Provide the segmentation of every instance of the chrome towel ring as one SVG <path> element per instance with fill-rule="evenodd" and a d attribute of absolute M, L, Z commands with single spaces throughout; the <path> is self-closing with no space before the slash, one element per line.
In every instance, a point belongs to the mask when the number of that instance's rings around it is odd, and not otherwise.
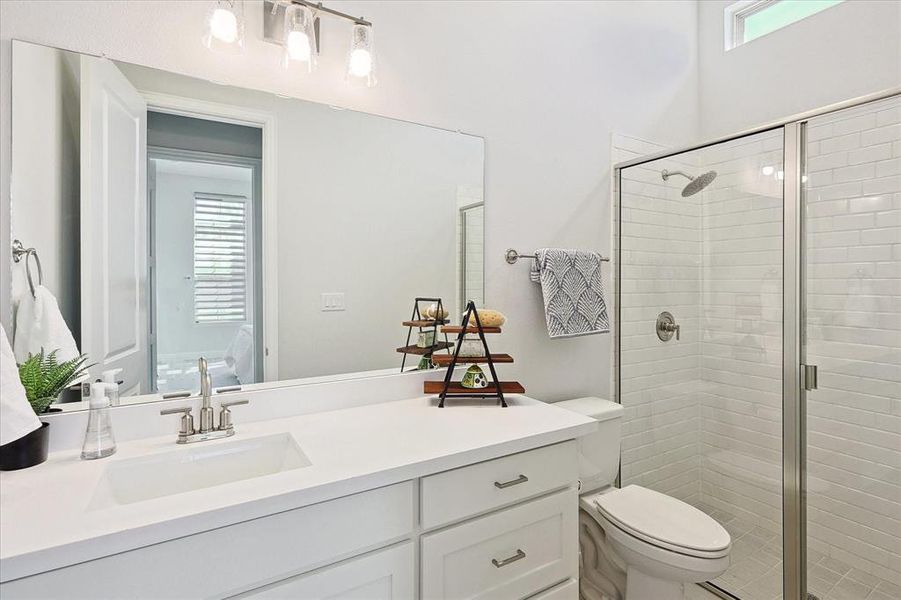
<path fill-rule="evenodd" d="M 39 257 L 35 248 L 25 248 L 20 240 L 14 239 L 12 246 L 12 256 L 14 262 L 19 263 L 24 255 L 25 259 L 25 269 L 27 281 L 32 295 L 36 299 L 36 287 L 32 275 L 30 265 L 30 259 L 33 257 L 37 267 L 38 275 L 37 285 L 42 285 L 43 277 L 42 266 Z"/>

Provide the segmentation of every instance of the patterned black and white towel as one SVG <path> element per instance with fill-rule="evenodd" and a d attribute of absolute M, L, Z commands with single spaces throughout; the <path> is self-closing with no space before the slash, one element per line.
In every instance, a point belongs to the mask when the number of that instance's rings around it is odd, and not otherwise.
<path fill-rule="evenodd" d="M 543 248 L 536 251 L 537 259 L 533 263 L 530 275 L 533 282 L 540 283 L 543 295 L 548 333 L 551 338 L 570 337 L 610 332 L 603 287 L 600 254 L 594 252 L 553 248 Z"/>

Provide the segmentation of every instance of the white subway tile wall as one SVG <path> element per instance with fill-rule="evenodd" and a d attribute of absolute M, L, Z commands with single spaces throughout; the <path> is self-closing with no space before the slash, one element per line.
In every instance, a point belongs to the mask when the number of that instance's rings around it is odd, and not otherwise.
<path fill-rule="evenodd" d="M 463 245 L 464 285 L 464 296 L 463 301 L 473 300 L 479 306 L 485 306 L 484 293 L 484 207 L 480 205 L 463 211 L 465 237 Z"/>
<path fill-rule="evenodd" d="M 808 234 L 806 250 L 807 284 L 807 362 L 819 366 L 819 389 L 807 394 L 808 547 L 851 567 L 859 575 L 869 574 L 901 587 L 901 101 L 898 97 L 810 120 L 808 128 L 806 197 Z"/>
<path fill-rule="evenodd" d="M 721 522 L 733 538 L 732 565 L 714 584 L 746 600 L 781 598 L 782 572 L 782 451 L 783 193 L 783 131 L 775 130 L 698 151 L 699 170 L 717 170 L 718 178 L 701 194 L 702 282 L 700 337 L 700 453 L 701 507 Z"/>
<path fill-rule="evenodd" d="M 700 502 L 699 428 L 700 418 L 698 396 L 700 387 L 698 321 L 700 306 L 700 268 L 701 249 L 699 196 L 683 200 L 680 195 L 680 180 L 662 181 L 662 168 L 692 171 L 696 166 L 683 160 L 670 160 L 664 164 L 656 162 L 623 170 L 622 180 L 621 351 L 621 397 L 624 408 L 621 473 L 622 485 L 634 483 L 658 490 L 691 503 Z M 614 161 L 621 161 L 662 150 L 661 145 L 620 135 L 613 137 Z M 681 327 L 681 341 L 664 344 L 656 337 L 655 324 L 658 313 L 665 310 L 672 312 Z"/>
<path fill-rule="evenodd" d="M 706 505 L 727 512 L 757 527 L 760 538 L 781 534 L 782 476 L 782 309 L 783 179 L 783 134 L 780 129 L 708 148 L 696 153 L 700 170 L 717 170 L 718 177 L 701 195 L 702 279 L 699 372 L 701 499 Z"/>

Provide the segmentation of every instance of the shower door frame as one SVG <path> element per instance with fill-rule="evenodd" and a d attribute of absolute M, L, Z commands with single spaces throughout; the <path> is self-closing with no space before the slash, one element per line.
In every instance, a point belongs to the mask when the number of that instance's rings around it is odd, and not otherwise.
<path fill-rule="evenodd" d="M 667 150 L 617 163 L 613 171 L 614 219 L 614 342 L 613 380 L 615 401 L 621 404 L 621 340 L 622 198 L 621 173 L 624 169 L 762 133 L 783 130 L 783 353 L 782 376 L 783 403 L 782 418 L 782 442 L 783 600 L 799 600 L 806 597 L 806 524 L 806 395 L 802 373 L 805 357 L 805 280 L 804 241 L 805 190 L 802 182 L 806 159 L 806 130 L 809 119 L 893 97 L 901 97 L 901 86 L 837 103 L 698 144 Z M 728 600 L 737 597 L 712 585 L 704 584 L 709 590 Z"/>

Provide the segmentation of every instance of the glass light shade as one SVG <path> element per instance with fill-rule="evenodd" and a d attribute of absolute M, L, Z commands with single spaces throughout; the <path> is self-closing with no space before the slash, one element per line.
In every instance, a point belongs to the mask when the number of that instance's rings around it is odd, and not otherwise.
<path fill-rule="evenodd" d="M 315 44 L 314 17 L 313 11 L 306 6 L 292 4 L 286 7 L 284 25 L 284 65 L 288 67 L 295 63 L 302 63 L 309 73 L 315 68 L 317 55 Z"/>
<path fill-rule="evenodd" d="M 206 29 L 202 41 L 207 48 L 218 51 L 234 53 L 243 52 L 245 23 L 244 14 L 244 0 L 216 0 L 211 5 L 206 17 Z"/>
<path fill-rule="evenodd" d="M 365 85 L 370 88 L 376 84 L 376 67 L 373 46 L 373 33 L 371 25 L 354 24 L 352 30 L 352 38 L 347 63 L 347 77 L 348 81 Z"/>

